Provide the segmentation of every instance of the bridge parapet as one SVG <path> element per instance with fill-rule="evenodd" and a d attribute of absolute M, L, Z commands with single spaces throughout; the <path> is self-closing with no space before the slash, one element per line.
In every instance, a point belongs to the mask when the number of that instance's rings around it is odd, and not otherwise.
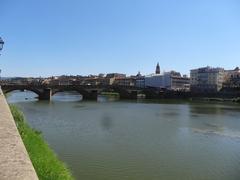
<path fill-rule="evenodd" d="M 38 95 L 40 100 L 50 100 L 52 95 L 53 95 L 58 92 L 69 91 L 76 91 L 80 93 L 83 97 L 83 100 L 96 100 L 99 94 L 104 91 L 108 91 L 115 92 L 119 93 L 121 99 L 135 99 L 137 98 L 137 94 L 143 90 L 142 88 L 139 88 L 131 86 L 125 86 L 105 85 L 106 86 L 98 85 L 47 85 L 19 85 L 5 84 L 1 86 L 5 94 L 6 93 L 16 90 L 27 90 L 32 91 Z"/>

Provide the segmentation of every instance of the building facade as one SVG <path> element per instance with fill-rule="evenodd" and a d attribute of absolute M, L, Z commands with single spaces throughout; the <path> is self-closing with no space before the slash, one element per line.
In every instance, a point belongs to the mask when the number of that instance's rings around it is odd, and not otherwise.
<path fill-rule="evenodd" d="M 191 91 L 200 92 L 216 92 L 221 90 L 222 89 L 225 76 L 225 72 L 223 68 L 213 68 L 208 66 L 206 67 L 190 70 L 190 87 Z"/>
<path fill-rule="evenodd" d="M 116 73 L 110 73 L 106 75 L 106 78 L 126 78 L 126 74 Z"/>
<path fill-rule="evenodd" d="M 135 86 L 139 88 L 144 88 L 145 86 L 145 77 L 143 76 L 139 77 L 137 77 Z"/>
<path fill-rule="evenodd" d="M 124 86 L 135 86 L 136 82 L 136 78 L 132 77 L 127 77 L 123 78 L 115 78 L 113 85 Z"/>
<path fill-rule="evenodd" d="M 156 88 L 164 89 L 170 86 L 170 79 L 167 79 L 169 78 L 160 74 L 150 74 L 152 75 L 145 76 L 145 87 Z"/>
<path fill-rule="evenodd" d="M 234 68 L 236 69 L 230 70 L 226 70 L 225 73 L 225 77 L 223 87 L 226 88 L 240 88 L 240 71 L 239 67 Z"/>
<path fill-rule="evenodd" d="M 176 76 L 172 75 L 171 78 L 171 89 L 177 91 L 189 91 L 190 89 L 190 78 L 185 75 L 183 76 L 179 75 L 181 76 Z"/>
<path fill-rule="evenodd" d="M 179 91 L 184 91 L 189 90 L 190 83 L 190 79 L 186 76 L 180 76 L 182 75 L 178 72 L 172 71 L 168 72 L 166 72 L 162 74 L 153 74 L 145 77 L 145 87 L 152 87 L 156 88 L 172 90 Z"/>

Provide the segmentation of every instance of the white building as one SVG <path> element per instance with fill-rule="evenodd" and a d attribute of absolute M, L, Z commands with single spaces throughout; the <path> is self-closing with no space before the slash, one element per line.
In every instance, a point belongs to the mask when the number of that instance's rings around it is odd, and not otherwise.
<path fill-rule="evenodd" d="M 149 87 L 162 88 L 168 88 L 172 85 L 171 84 L 170 76 L 166 74 L 163 75 L 159 74 L 152 74 L 150 75 L 145 77 L 145 87 Z"/>
<path fill-rule="evenodd" d="M 189 78 L 185 76 L 183 78 L 180 73 L 173 71 L 169 71 L 171 72 L 166 72 L 162 74 L 153 74 L 145 77 L 145 87 L 151 87 L 167 89 L 172 90 L 189 90 L 189 86 L 190 82 Z"/>

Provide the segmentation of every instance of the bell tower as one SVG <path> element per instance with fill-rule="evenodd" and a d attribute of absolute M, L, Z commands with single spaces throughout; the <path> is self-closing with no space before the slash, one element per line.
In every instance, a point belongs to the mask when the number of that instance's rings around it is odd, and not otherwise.
<path fill-rule="evenodd" d="M 160 67 L 158 62 L 157 64 L 155 74 L 160 74 Z"/>

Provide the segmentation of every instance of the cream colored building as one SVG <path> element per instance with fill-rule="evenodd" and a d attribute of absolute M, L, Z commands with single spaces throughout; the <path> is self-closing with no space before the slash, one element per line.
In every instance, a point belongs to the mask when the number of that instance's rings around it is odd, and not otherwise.
<path fill-rule="evenodd" d="M 222 88 L 225 76 L 225 72 L 223 68 L 213 68 L 208 66 L 206 67 L 190 70 L 190 85 L 191 91 L 210 92 L 215 92 L 221 90 Z"/>
<path fill-rule="evenodd" d="M 236 69 L 230 70 L 226 70 L 225 73 L 224 82 L 225 80 L 224 85 L 224 87 L 229 88 L 237 88 L 235 87 L 239 88 L 240 86 L 240 71 L 239 67 L 234 68 Z"/>

